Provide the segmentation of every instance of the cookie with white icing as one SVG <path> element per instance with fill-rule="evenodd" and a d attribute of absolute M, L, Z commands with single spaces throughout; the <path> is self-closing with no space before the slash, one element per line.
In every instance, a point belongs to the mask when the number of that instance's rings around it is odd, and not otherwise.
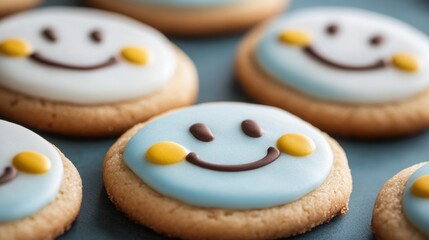
<path fill-rule="evenodd" d="M 390 240 L 403 239 L 423 240 L 429 238 L 429 163 L 420 163 L 403 170 L 385 183 L 378 196 L 373 211 L 372 227 L 377 239 L 392 239 Z"/>
<path fill-rule="evenodd" d="M 82 185 L 80 176 L 73 164 L 57 149 L 51 144 L 35 133 L 18 125 L 0 119 L 0 144 L 2 148 L 0 156 L 0 239 L 52 239 L 70 228 L 80 209 L 82 198 Z"/>
<path fill-rule="evenodd" d="M 0 16 L 3 16 L 8 15 L 13 13 L 31 8 L 37 5 L 42 1 L 40 0 L 4 0 L 0 1 Z"/>
<path fill-rule="evenodd" d="M 345 214 L 348 209 L 348 203 L 352 188 L 352 181 L 346 157 L 340 146 L 332 139 L 304 121 L 280 109 L 260 105 L 240 103 L 212 103 L 198 105 L 169 112 L 147 122 L 137 125 L 126 133 L 114 144 L 106 155 L 103 170 L 104 184 L 111 199 L 117 207 L 132 219 L 157 231 L 170 236 L 188 239 L 269 239 L 295 235 L 306 232 L 318 225 L 326 222 L 337 215 Z"/>
<path fill-rule="evenodd" d="M 160 33 L 145 25 L 122 16 L 98 10 L 67 7 L 51 7 L 32 11 L 10 17 L 0 22 L 0 112 L 2 116 L 38 129 L 70 135 L 81 136 L 103 136 L 120 134 L 133 125 L 169 109 L 190 104 L 195 100 L 197 92 L 197 77 L 195 68 L 191 60 Z"/>
<path fill-rule="evenodd" d="M 429 110 L 421 107 L 429 103 L 429 39 L 420 31 L 396 19 L 369 11 L 352 8 L 321 7 L 300 10 L 267 23 L 251 32 L 243 41 L 238 51 L 236 70 L 240 82 L 243 88 L 250 96 L 263 103 L 280 107 L 292 112 L 326 131 L 348 137 L 377 138 L 400 136 L 417 132 L 429 126 Z"/>
<path fill-rule="evenodd" d="M 118 12 L 133 17 L 154 27 L 167 34 L 171 34 L 185 36 L 204 36 L 229 33 L 245 29 L 265 19 L 278 14 L 286 8 L 291 0 L 267 0 L 263 1 L 259 0 L 86 0 L 90 5 L 112 11 Z"/>

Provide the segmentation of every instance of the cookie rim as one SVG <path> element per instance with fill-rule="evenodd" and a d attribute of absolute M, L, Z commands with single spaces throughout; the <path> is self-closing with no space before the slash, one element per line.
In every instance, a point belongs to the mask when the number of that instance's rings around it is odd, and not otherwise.
<path fill-rule="evenodd" d="M 423 162 L 411 166 L 402 170 L 386 181 L 378 194 L 373 208 L 372 215 L 371 228 L 377 239 L 408 239 L 423 240 L 428 238 L 410 222 L 404 214 L 402 202 L 405 189 L 409 179 L 413 173 L 428 162 Z M 387 199 L 392 205 L 385 205 Z M 391 216 L 399 216 L 399 218 L 392 219 Z"/>

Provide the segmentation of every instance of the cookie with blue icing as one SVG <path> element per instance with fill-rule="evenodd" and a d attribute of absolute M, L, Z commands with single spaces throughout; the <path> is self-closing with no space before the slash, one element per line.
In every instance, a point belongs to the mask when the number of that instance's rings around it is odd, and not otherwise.
<path fill-rule="evenodd" d="M 43 130 L 69 135 L 97 137 L 121 134 L 135 124 L 167 110 L 192 103 L 196 99 L 198 79 L 195 67 L 190 59 L 161 33 L 148 26 L 123 16 L 99 10 L 73 7 L 50 7 L 35 10 L 12 16 L 0 21 L 0 115 L 14 121 Z"/>
<path fill-rule="evenodd" d="M 0 144 L 2 149 L 0 155 L 0 239 L 51 239 L 61 234 L 68 229 L 78 214 L 82 198 L 82 186 L 80 177 L 76 169 L 68 159 L 51 144 L 35 133 L 18 125 L 0 119 Z"/>
<path fill-rule="evenodd" d="M 88 3 L 94 6 L 112 11 L 119 12 L 137 19 L 143 22 L 147 23 L 165 33 L 184 36 L 202 36 L 222 34 L 232 32 L 239 31 L 249 27 L 263 20 L 280 13 L 289 4 L 290 0 L 267 0 L 263 1 L 259 0 L 159 0 L 87 0 Z"/>
<path fill-rule="evenodd" d="M 429 238 L 429 212 L 429 183 L 428 179 L 429 175 L 429 163 L 420 163 L 403 170 L 386 182 L 379 194 L 376 201 L 373 212 L 372 227 L 377 239 L 410 239 L 423 240 Z"/>
<path fill-rule="evenodd" d="M 238 51 L 237 64 L 237 74 L 242 86 L 248 94 L 263 103 L 277 106 L 293 112 L 326 131 L 346 136 L 368 138 L 379 138 L 405 135 L 419 131 L 429 126 L 429 112 L 418 108 L 429 102 L 429 42 L 426 35 L 413 27 L 391 17 L 361 9 L 338 7 L 319 7 L 300 10 L 273 20 L 254 30 L 245 38 Z"/>
<path fill-rule="evenodd" d="M 104 182 L 108 193 L 113 202 L 132 219 L 157 231 L 172 236 L 189 239 L 256 239 L 277 238 L 305 232 L 339 214 L 344 214 L 348 208 L 348 202 L 351 191 L 351 177 L 345 155 L 336 142 L 306 122 L 280 109 L 260 105 L 240 103 L 213 103 L 198 105 L 167 113 L 150 121 L 136 126 L 123 135 L 109 151 L 105 159 L 103 174 Z M 303 207 L 312 211 L 301 211 Z"/>

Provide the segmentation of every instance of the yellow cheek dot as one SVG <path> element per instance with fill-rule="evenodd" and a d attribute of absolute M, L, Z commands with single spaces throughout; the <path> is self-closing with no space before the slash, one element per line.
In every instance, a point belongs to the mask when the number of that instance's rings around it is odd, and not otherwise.
<path fill-rule="evenodd" d="M 429 199 L 429 175 L 424 175 L 426 176 L 419 177 L 413 184 L 411 188 L 411 191 L 413 195 L 423 198 L 425 198 Z"/>
<path fill-rule="evenodd" d="M 131 63 L 138 65 L 146 65 L 148 62 L 148 56 L 147 52 L 143 49 L 138 47 L 126 47 L 121 50 L 121 54 L 125 60 L 126 60 Z"/>
<path fill-rule="evenodd" d="M 411 73 L 416 72 L 419 70 L 419 66 L 417 61 L 415 57 L 413 55 L 406 53 L 397 53 L 392 56 L 392 60 L 391 60 L 394 67 L 398 68 L 400 70 Z"/>
<path fill-rule="evenodd" d="M 27 173 L 34 174 L 43 174 L 49 171 L 49 170 L 51 166 L 50 160 L 44 155 L 38 152 L 32 151 L 26 151 L 18 154 L 13 158 L 12 162 L 15 168 L 16 168 L 20 171 Z"/>
<path fill-rule="evenodd" d="M 12 57 L 25 57 L 31 54 L 31 48 L 29 44 L 25 41 L 20 39 L 6 39 L 0 43 L 0 53 L 7 56 Z"/>
<path fill-rule="evenodd" d="M 311 37 L 310 36 L 307 32 L 300 30 L 285 30 L 279 34 L 279 39 L 280 41 L 289 45 L 297 46 L 301 46 L 302 47 L 310 45 L 311 41 Z"/>
<path fill-rule="evenodd" d="M 277 145 L 278 149 L 282 152 L 293 156 L 302 157 L 312 154 L 315 150 L 315 145 L 312 139 L 304 135 L 296 133 L 288 133 L 280 137 L 277 141 Z"/>
<path fill-rule="evenodd" d="M 151 162 L 155 164 L 162 165 L 166 165 L 175 164 L 185 160 L 186 154 L 184 148 L 180 145 L 176 143 L 167 141 L 162 141 L 153 145 L 147 150 L 146 154 L 146 158 Z"/>

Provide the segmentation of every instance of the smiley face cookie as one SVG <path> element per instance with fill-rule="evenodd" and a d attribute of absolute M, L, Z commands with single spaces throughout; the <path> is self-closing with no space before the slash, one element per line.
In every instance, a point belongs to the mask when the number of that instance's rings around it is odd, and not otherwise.
<path fill-rule="evenodd" d="M 372 227 L 377 239 L 420 239 L 424 240 L 429 238 L 429 163 L 422 163 L 413 166 L 402 171 L 386 182 L 379 194 L 373 210 L 373 214 Z"/>
<path fill-rule="evenodd" d="M 263 1 L 257 0 L 87 0 L 90 5 L 101 8 L 122 13 L 142 21 L 154 27 L 167 34 L 187 36 L 202 36 L 226 33 L 242 30 L 283 11 L 288 4 L 290 0 L 267 0 Z"/>
<path fill-rule="evenodd" d="M 41 2 L 41 0 L 4 0 L 0 1 L 0 17 L 19 11 L 21 11 L 35 6 Z"/>
<path fill-rule="evenodd" d="M 294 113 L 324 130 L 347 137 L 378 138 L 400 136 L 416 132 L 429 126 L 429 111 L 423 108 L 429 101 L 429 40 L 423 33 L 404 23 L 392 18 L 368 11 L 350 8 L 312 8 L 298 11 L 268 23 L 251 32 L 245 39 L 238 50 L 236 70 L 241 85 L 250 96 L 263 103 L 278 106 Z"/>
<path fill-rule="evenodd" d="M 35 133 L 16 124 L 0 120 L 0 144 L 1 148 L 0 157 L 0 239 L 52 239 L 61 234 L 66 230 L 70 228 L 71 224 L 76 218 L 80 208 L 82 197 L 82 184 L 79 174 L 73 165 L 58 149 Z"/>
<path fill-rule="evenodd" d="M 240 103 L 214 103 L 198 105 L 170 112 L 145 123 L 137 125 L 122 136 L 106 155 L 103 172 L 104 183 L 110 197 L 117 207 L 132 219 L 159 232 L 170 236 L 188 239 L 263 239 L 289 236 L 305 232 L 320 224 L 328 221 L 335 216 L 343 214 L 348 210 L 348 202 L 352 188 L 351 177 L 345 154 L 337 143 L 326 135 L 302 120 L 280 109 L 259 105 Z"/>
<path fill-rule="evenodd" d="M 127 18 L 103 11 L 80 8 L 55 7 L 37 10 L 13 16 L 0 22 L 0 113 L 6 118 L 43 130 L 77 136 L 107 136 L 121 133 L 136 123 L 170 109 L 190 104 L 195 100 L 197 91 L 197 79 L 195 67 L 188 57 L 156 30 Z"/>

